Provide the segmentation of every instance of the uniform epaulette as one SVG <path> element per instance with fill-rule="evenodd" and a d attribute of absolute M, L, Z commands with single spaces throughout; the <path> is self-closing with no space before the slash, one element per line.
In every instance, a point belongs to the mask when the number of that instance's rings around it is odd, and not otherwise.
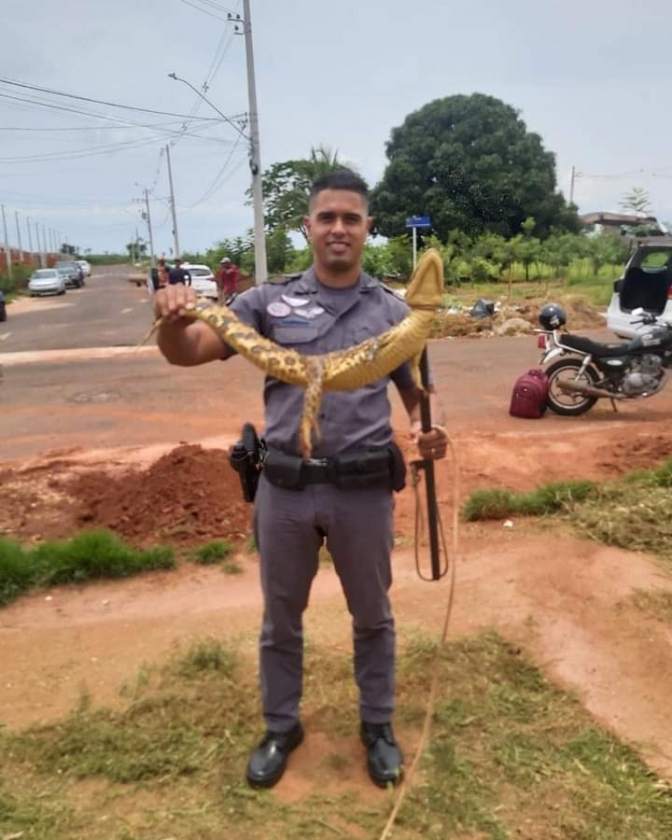
<path fill-rule="evenodd" d="M 393 295 L 401 300 L 405 300 L 405 290 L 395 289 L 389 286 L 381 281 L 379 285 L 386 292 Z"/>
<path fill-rule="evenodd" d="M 285 285 L 292 281 L 296 280 L 301 278 L 303 273 L 299 271 L 299 273 L 288 275 L 280 275 L 268 278 L 267 282 L 274 285 Z"/>

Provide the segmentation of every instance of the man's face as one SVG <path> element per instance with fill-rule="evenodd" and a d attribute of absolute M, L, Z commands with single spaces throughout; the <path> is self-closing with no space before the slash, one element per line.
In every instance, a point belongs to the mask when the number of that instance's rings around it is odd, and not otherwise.
<path fill-rule="evenodd" d="M 304 220 L 314 251 L 316 266 L 325 268 L 338 273 L 345 273 L 359 265 L 362 252 L 368 235 L 372 220 L 368 217 L 367 206 L 364 198 L 357 193 L 346 190 L 325 189 L 321 191 L 314 199 L 309 215 Z"/>

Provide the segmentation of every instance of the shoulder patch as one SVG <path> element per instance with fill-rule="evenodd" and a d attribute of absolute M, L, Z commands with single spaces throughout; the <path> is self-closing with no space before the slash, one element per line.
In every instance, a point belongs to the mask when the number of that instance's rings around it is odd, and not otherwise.
<path fill-rule="evenodd" d="M 380 287 L 386 292 L 394 296 L 403 301 L 405 300 L 406 289 L 394 289 L 382 282 L 379 283 Z"/>
<path fill-rule="evenodd" d="M 273 277 L 269 277 L 267 281 L 269 284 L 276 285 L 285 285 L 293 281 L 297 280 L 301 278 L 303 273 L 299 271 L 299 273 L 288 275 L 278 275 Z"/>

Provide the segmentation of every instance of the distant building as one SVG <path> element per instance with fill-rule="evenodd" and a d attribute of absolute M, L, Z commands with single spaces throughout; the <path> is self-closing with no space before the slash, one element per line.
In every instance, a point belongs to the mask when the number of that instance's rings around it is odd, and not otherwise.
<path fill-rule="evenodd" d="M 668 235 L 668 231 L 654 216 L 641 213 L 633 213 L 627 214 L 600 211 L 581 215 L 579 218 L 584 226 L 591 229 L 590 233 L 594 235 L 608 234 L 633 239 L 645 236 L 663 236 Z"/>

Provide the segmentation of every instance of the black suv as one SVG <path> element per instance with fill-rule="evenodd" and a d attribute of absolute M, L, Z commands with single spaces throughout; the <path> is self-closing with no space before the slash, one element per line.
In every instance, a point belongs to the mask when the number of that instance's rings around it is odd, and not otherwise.
<path fill-rule="evenodd" d="M 55 269 L 65 276 L 66 286 L 71 286 L 75 288 L 81 288 L 84 284 L 84 273 L 80 266 L 75 261 L 60 261 L 55 264 Z"/>

